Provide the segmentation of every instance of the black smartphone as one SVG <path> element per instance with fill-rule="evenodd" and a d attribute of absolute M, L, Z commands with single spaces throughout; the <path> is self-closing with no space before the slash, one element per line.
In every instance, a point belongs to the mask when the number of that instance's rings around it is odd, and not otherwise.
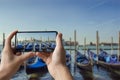
<path fill-rule="evenodd" d="M 56 43 L 56 35 L 59 33 L 56 31 L 18 31 L 16 35 L 15 36 L 15 47 L 17 52 L 27 52 L 31 51 L 36 52 L 51 52 L 55 49 Z"/>

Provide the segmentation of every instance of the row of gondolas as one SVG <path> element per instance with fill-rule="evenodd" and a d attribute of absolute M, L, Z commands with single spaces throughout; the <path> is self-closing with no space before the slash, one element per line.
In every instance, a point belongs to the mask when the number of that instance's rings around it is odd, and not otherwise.
<path fill-rule="evenodd" d="M 87 79 L 92 80 L 93 80 L 92 76 L 94 75 L 91 74 L 93 72 L 93 68 L 94 66 L 98 66 L 102 68 L 104 68 L 111 72 L 116 74 L 118 77 L 120 74 L 120 59 L 119 59 L 117 54 L 112 54 L 112 55 L 106 52 L 105 50 L 101 49 L 100 48 L 99 53 L 98 55 L 91 50 L 89 48 L 84 54 L 79 51 L 76 51 L 76 55 L 75 64 L 77 67 L 85 77 L 86 78 L 86 75 L 84 75 L 89 73 L 88 72 L 90 73 L 89 76 L 91 76 Z M 31 73 L 42 72 L 40 71 L 44 72 L 42 73 L 47 72 L 47 66 L 43 60 L 41 58 L 37 57 L 33 57 L 29 59 L 26 62 L 26 71 L 29 76 Z M 73 58 L 72 57 L 68 51 L 66 51 L 66 64 L 69 68 L 71 67 L 71 63 Z M 87 74 L 87 78 L 88 76 Z"/>
<path fill-rule="evenodd" d="M 120 75 L 120 71 L 119 73 L 120 69 L 120 60 L 117 54 L 113 54 L 111 55 L 109 54 L 105 51 L 101 49 L 100 50 L 100 54 L 98 54 L 98 55 L 91 51 L 92 50 L 87 50 L 87 54 L 81 54 L 78 50 L 77 53 L 76 63 L 79 68 L 89 71 L 92 71 L 93 64 L 94 65 L 100 66 L 116 74 Z"/>
<path fill-rule="evenodd" d="M 89 49 L 88 48 L 86 52 L 86 46 L 85 49 L 84 54 L 80 53 L 82 52 L 76 51 L 76 61 L 77 67 L 78 67 L 85 70 L 93 72 L 92 71 L 92 69 L 94 65 L 97 65 L 95 66 L 103 68 L 105 69 L 119 76 L 120 76 L 120 33 L 119 31 L 119 35 L 118 50 L 117 48 L 118 53 L 116 54 L 112 52 L 114 52 L 112 44 L 113 42 L 112 40 L 111 47 L 111 53 L 108 52 L 103 49 L 99 49 L 99 36 L 97 31 L 96 35 L 97 33 L 96 40 L 97 40 L 96 43 L 97 41 L 96 46 L 96 53 Z M 86 41 L 87 40 L 83 41 L 86 42 Z"/>

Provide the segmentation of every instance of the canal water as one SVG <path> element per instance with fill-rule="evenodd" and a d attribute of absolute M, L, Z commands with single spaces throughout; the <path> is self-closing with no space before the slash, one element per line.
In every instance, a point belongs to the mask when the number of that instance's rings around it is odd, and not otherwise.
<path fill-rule="evenodd" d="M 70 65 L 69 69 L 71 73 L 74 78 L 74 80 L 120 80 L 120 77 L 115 75 L 115 74 L 112 73 L 100 67 L 99 68 L 98 70 L 97 66 L 94 65 L 92 71 L 92 72 L 82 70 L 75 66 L 77 65 L 74 65 L 75 59 L 74 61 L 74 57 L 75 55 L 73 50 L 71 53 L 70 53 L 72 57 L 71 66 Z M 26 75 L 26 73 L 24 69 L 23 69 L 19 71 L 10 79 L 13 80 L 28 80 L 30 76 L 28 75 Z M 40 75 L 39 73 L 39 80 L 54 80 L 51 76 L 48 71 L 47 71 L 43 73 L 42 72 L 44 71 L 41 71 Z M 109 52 L 112 52 L 108 50 L 107 52 L 111 53 Z M 116 49 L 114 52 L 117 53 Z M 70 52 L 69 50 L 68 52 Z"/>

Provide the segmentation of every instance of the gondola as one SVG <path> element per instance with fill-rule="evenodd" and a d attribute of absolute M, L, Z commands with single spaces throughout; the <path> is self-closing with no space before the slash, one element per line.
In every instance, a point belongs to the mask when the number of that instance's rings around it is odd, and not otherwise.
<path fill-rule="evenodd" d="M 71 66 L 71 56 L 69 52 L 67 50 L 66 53 L 66 64 L 69 69 Z"/>
<path fill-rule="evenodd" d="M 87 55 L 86 55 L 93 63 L 94 65 L 98 59 L 97 53 L 96 55 L 93 51 L 92 52 L 89 48 L 87 51 Z"/>
<path fill-rule="evenodd" d="M 100 50 L 100 54 L 98 56 L 98 65 L 101 66 L 106 69 L 116 74 L 120 75 L 120 60 L 119 62 L 118 58 L 116 54 L 113 54 L 111 55 L 106 52 L 102 50 Z"/>
<path fill-rule="evenodd" d="M 92 73 L 92 65 L 90 59 L 89 59 L 84 55 L 78 51 L 77 50 L 76 63 L 77 67 L 83 70 L 91 71 Z"/>
<path fill-rule="evenodd" d="M 47 71 L 47 66 L 45 62 L 41 59 L 38 57 L 34 57 L 30 58 L 28 61 L 27 59 L 26 66 L 26 70 L 27 74 L 32 74 L 30 73 L 38 72 L 38 73 L 42 71 Z"/>
<path fill-rule="evenodd" d="M 107 70 L 115 74 L 120 76 L 120 61 L 118 55 L 119 57 L 120 51 L 120 31 L 119 34 L 119 44 L 118 45 L 119 49 L 118 47 L 119 53 L 117 54 L 110 53 L 112 54 L 109 53 L 109 54 L 102 49 L 99 49 L 99 35 L 97 30 L 96 35 L 97 42 L 96 40 L 97 44 L 96 42 L 96 47 L 98 58 L 97 63 L 100 67 L 101 66 Z M 110 39 L 112 39 L 111 42 L 111 50 L 113 50 L 113 45 L 112 47 L 113 42 L 113 38 Z"/>
<path fill-rule="evenodd" d="M 33 57 L 29 59 L 28 59 L 26 63 L 26 70 L 27 74 L 30 74 L 36 72 L 47 71 L 47 65 L 46 64 L 41 58 L 37 57 Z M 66 64 L 69 68 L 71 65 L 71 56 L 66 50 Z"/>

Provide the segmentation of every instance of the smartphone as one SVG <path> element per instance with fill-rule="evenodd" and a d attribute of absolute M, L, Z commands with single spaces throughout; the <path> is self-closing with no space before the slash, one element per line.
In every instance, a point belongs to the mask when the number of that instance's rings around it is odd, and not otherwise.
<path fill-rule="evenodd" d="M 56 31 L 18 31 L 16 35 L 15 36 L 15 43 L 16 51 L 19 52 L 23 52 L 23 54 L 25 54 L 30 51 L 37 52 L 45 52 L 50 53 L 48 52 L 53 52 L 56 46 L 56 35 L 59 33 Z M 36 56 L 35 56 L 31 58 L 29 58 L 29 59 L 25 61 L 24 68 L 26 73 L 29 74 L 38 73 L 47 71 L 47 66 L 45 62 L 40 58 Z"/>
<path fill-rule="evenodd" d="M 59 33 L 56 31 L 18 31 L 16 35 L 15 36 L 15 43 L 16 51 L 19 52 L 27 52 L 31 51 L 36 52 L 51 52 L 55 49 L 56 43 L 56 35 Z"/>

